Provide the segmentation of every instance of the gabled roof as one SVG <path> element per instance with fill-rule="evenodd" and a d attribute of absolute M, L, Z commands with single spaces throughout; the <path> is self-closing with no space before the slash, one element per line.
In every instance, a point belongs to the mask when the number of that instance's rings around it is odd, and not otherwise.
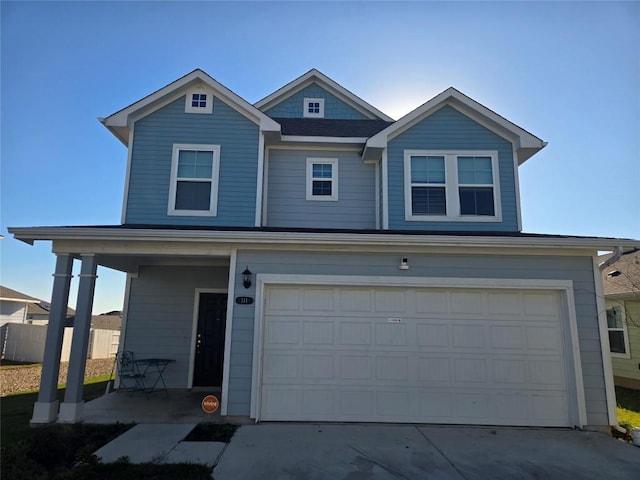
<path fill-rule="evenodd" d="M 388 141 L 429 116 L 444 106 L 449 105 L 501 136 L 513 142 L 516 149 L 519 164 L 521 164 L 548 144 L 544 141 L 474 100 L 454 88 L 450 87 L 375 135 L 368 140 L 365 147 L 364 157 L 370 156 L 374 157 L 386 146 Z"/>
<path fill-rule="evenodd" d="M 38 303 L 41 301 L 36 298 L 8 288 L 0 285 L 0 300 L 5 301 L 9 301 L 25 303 Z"/>
<path fill-rule="evenodd" d="M 98 119 L 123 143 L 128 145 L 129 131 L 132 120 L 142 117 L 175 100 L 185 94 L 186 90 L 199 84 L 204 84 L 213 90 L 218 98 L 240 113 L 258 124 L 263 131 L 279 132 L 280 126 L 269 117 L 232 91 L 215 80 L 201 69 L 197 69 L 132 104 L 105 118 Z"/>
<path fill-rule="evenodd" d="M 273 118 L 282 126 L 282 136 L 312 136 L 335 137 L 361 137 L 368 138 L 390 125 L 392 122 L 381 120 L 351 120 L 329 119 L 299 118 L 277 118 Z"/>
<path fill-rule="evenodd" d="M 371 119 L 378 119 L 390 122 L 394 120 L 382 112 L 314 68 L 277 90 L 273 93 L 253 105 L 263 111 L 265 111 L 280 103 L 309 85 L 316 84 L 325 89 L 337 97 L 366 116 Z"/>
<path fill-rule="evenodd" d="M 605 268 L 602 272 L 603 284 L 604 292 L 605 296 L 630 295 L 636 295 L 640 300 L 640 249 L 624 254 L 614 263 Z M 598 257 L 600 262 L 607 260 L 612 254 Z"/>
<path fill-rule="evenodd" d="M 27 306 L 27 316 L 34 315 L 49 315 L 50 311 L 50 303 L 43 301 L 39 301 L 39 303 L 32 303 Z M 71 316 L 75 314 L 75 310 L 67 306 L 67 317 Z"/>

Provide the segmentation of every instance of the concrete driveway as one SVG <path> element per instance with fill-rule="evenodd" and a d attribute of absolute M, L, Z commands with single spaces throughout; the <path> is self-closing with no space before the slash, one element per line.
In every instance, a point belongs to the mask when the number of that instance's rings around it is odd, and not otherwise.
<path fill-rule="evenodd" d="M 453 479 L 457 480 L 486 479 L 614 479 L 619 480 L 640 478 L 640 448 L 625 444 L 601 433 L 574 431 L 562 429 L 544 429 L 385 425 L 333 425 L 262 424 L 241 427 L 223 453 L 213 473 L 214 480 L 263 479 L 294 479 L 299 480 L 332 479 L 358 480 L 371 479 Z"/>

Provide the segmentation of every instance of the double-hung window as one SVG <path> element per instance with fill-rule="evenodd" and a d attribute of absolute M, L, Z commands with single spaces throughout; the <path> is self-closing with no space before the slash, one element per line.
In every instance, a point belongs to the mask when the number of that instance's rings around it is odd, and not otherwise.
<path fill-rule="evenodd" d="M 201 216 L 215 216 L 217 212 L 217 204 L 220 145 L 197 145 L 175 144 L 173 150 L 168 211 L 168 215 Z"/>
<path fill-rule="evenodd" d="M 320 159 L 308 158 L 306 169 L 306 200 L 329 201 L 338 201 L 338 159 Z"/>
<path fill-rule="evenodd" d="M 409 221 L 500 221 L 501 215 L 498 175 L 498 156 L 496 151 L 464 152 L 406 150 L 404 154 L 405 202 L 405 219 Z"/>
<path fill-rule="evenodd" d="M 620 304 L 606 309 L 607 323 L 610 348 L 612 355 L 617 356 L 628 357 L 628 343 L 624 309 Z"/>

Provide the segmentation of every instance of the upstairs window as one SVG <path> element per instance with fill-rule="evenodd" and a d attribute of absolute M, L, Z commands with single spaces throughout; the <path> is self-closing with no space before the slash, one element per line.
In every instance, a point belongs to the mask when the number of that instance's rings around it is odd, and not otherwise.
<path fill-rule="evenodd" d="M 186 95 L 185 106 L 185 113 L 211 114 L 213 111 L 213 93 L 204 89 L 198 88 L 189 90 Z"/>
<path fill-rule="evenodd" d="M 405 200 L 405 220 L 413 221 L 500 221 L 501 217 L 498 176 L 497 171 L 497 151 L 477 152 L 423 151 L 407 150 L 404 154 Z"/>
<path fill-rule="evenodd" d="M 628 341 L 626 325 L 623 306 L 614 306 L 606 309 L 608 333 L 610 346 L 610 351 L 613 356 L 629 357 Z"/>
<path fill-rule="evenodd" d="M 206 108 L 207 104 L 207 94 L 202 94 L 195 93 L 193 94 L 192 95 L 192 101 L 191 106 L 194 108 Z"/>
<path fill-rule="evenodd" d="M 329 201 L 338 201 L 338 159 L 311 159 L 307 159 L 306 184 L 306 200 Z"/>
<path fill-rule="evenodd" d="M 324 98 L 304 98 L 303 112 L 303 116 L 307 118 L 324 118 Z"/>
<path fill-rule="evenodd" d="M 170 191 L 169 196 L 168 215 L 198 216 L 215 216 L 217 212 L 217 199 L 220 145 L 192 145 L 176 144 L 173 150 Z"/>

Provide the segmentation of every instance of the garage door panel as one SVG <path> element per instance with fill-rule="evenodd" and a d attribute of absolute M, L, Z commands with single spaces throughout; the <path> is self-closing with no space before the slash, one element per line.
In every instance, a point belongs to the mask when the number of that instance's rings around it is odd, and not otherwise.
<path fill-rule="evenodd" d="M 416 336 L 417 346 L 422 347 L 449 347 L 450 343 L 450 326 L 444 323 L 432 323 L 434 324 L 417 323 L 416 328 Z"/>
<path fill-rule="evenodd" d="M 313 345 L 334 345 L 334 322 L 318 321 L 316 322 L 305 322 L 303 328 L 303 343 Z"/>
<path fill-rule="evenodd" d="M 374 312 L 397 313 L 405 313 L 407 308 L 407 295 L 403 290 L 397 289 L 396 290 L 374 291 Z"/>
<path fill-rule="evenodd" d="M 484 349 L 486 341 L 485 340 L 485 328 L 486 327 L 472 324 L 460 324 L 452 326 L 452 331 L 453 347 L 465 349 L 471 348 L 480 349 Z"/>
<path fill-rule="evenodd" d="M 375 287 L 283 287 L 267 288 L 264 329 L 260 417 L 265 420 L 463 423 L 517 425 L 569 425 L 569 393 L 558 292 L 532 292 L 520 290 L 490 290 Z M 290 300 L 297 311 L 282 304 Z"/>
<path fill-rule="evenodd" d="M 490 335 L 490 344 L 493 349 L 516 349 L 521 350 L 524 345 L 524 335 L 522 326 L 502 325 L 492 325 L 489 327 Z"/>
<path fill-rule="evenodd" d="M 340 324 L 340 345 L 352 346 L 361 345 L 367 346 L 371 345 L 372 333 L 371 334 L 372 327 L 369 323 L 359 322 L 360 323 L 352 322 L 345 322 Z"/>
<path fill-rule="evenodd" d="M 375 330 L 376 346 L 393 346 L 395 347 L 400 346 L 404 347 L 408 345 L 407 334 L 407 327 L 404 323 L 375 323 Z"/>

